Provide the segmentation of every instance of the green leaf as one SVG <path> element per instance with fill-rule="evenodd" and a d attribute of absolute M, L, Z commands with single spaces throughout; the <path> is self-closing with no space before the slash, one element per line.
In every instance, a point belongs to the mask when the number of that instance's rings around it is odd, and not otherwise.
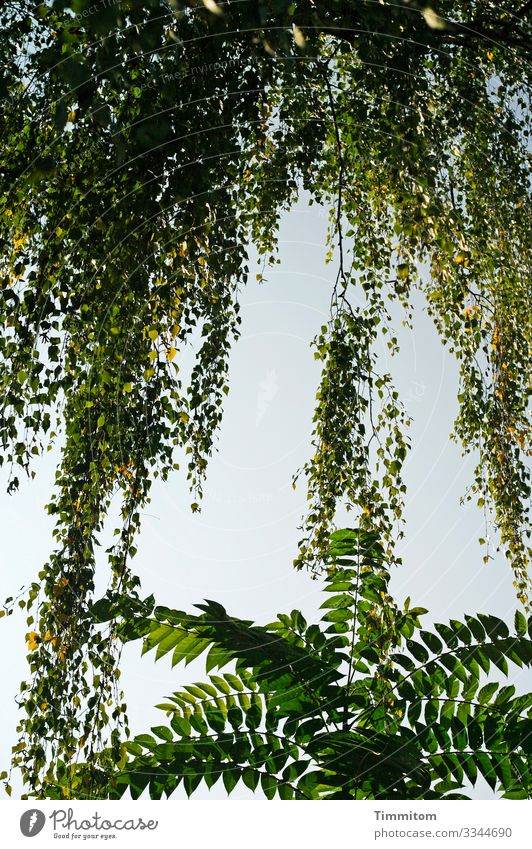
<path fill-rule="evenodd" d="M 246 786 L 254 792 L 258 784 L 260 776 L 260 773 L 256 770 L 246 767 L 242 772 L 242 776 L 243 782 Z"/>
<path fill-rule="evenodd" d="M 527 621 L 525 616 L 518 610 L 516 610 L 514 620 L 514 624 L 515 630 L 518 635 L 522 636 L 526 635 L 527 631 Z"/>
<path fill-rule="evenodd" d="M 471 754 L 467 753 L 465 754 L 460 754 L 458 757 L 460 758 L 460 762 L 468 780 L 471 784 L 475 785 L 477 777 L 477 768 L 475 763 L 474 758 Z"/>
<path fill-rule="evenodd" d="M 487 754 L 481 751 L 477 751 L 474 755 L 474 759 L 479 771 L 492 789 L 495 790 L 497 785 L 497 775 L 490 759 Z"/>
<path fill-rule="evenodd" d="M 165 726 L 155 726 L 151 727 L 151 731 L 157 736 L 164 740 L 169 742 L 173 740 L 173 735 L 169 728 Z"/>
<path fill-rule="evenodd" d="M 484 642 L 486 635 L 483 625 L 478 620 L 471 616 L 466 615 L 465 618 L 468 626 L 475 638 L 479 642 Z"/>
<path fill-rule="evenodd" d="M 441 641 L 437 636 L 432 633 L 427 631 L 422 630 L 419 632 L 421 638 L 425 643 L 433 654 L 440 654 L 443 648 L 443 645 Z"/>
<path fill-rule="evenodd" d="M 486 634 L 490 639 L 499 638 L 503 639 L 509 636 L 509 630 L 506 624 L 496 616 L 479 613 L 478 618 L 482 623 L 486 631 Z"/>
<path fill-rule="evenodd" d="M 478 722 L 470 716 L 467 722 L 467 729 L 470 748 L 473 750 L 478 750 L 483 744 L 483 738 L 482 729 Z"/>
<path fill-rule="evenodd" d="M 187 717 L 174 714 L 170 720 L 170 724 L 173 730 L 178 734 L 183 737 L 189 737 L 191 732 L 191 723 Z"/>
<path fill-rule="evenodd" d="M 486 704 L 492 700 L 493 695 L 497 692 L 499 685 L 496 683 L 489 683 L 480 689 L 477 695 L 477 699 L 480 704 Z"/>
<path fill-rule="evenodd" d="M 407 639 L 406 644 L 407 647 L 410 652 L 419 662 L 424 663 L 428 660 L 429 654 L 425 648 L 419 643 L 415 641 Z"/>
<path fill-rule="evenodd" d="M 224 786 L 228 794 L 230 794 L 236 786 L 241 776 L 241 771 L 237 768 L 226 768 L 223 773 L 223 780 Z"/>
<path fill-rule="evenodd" d="M 267 773 L 261 773 L 261 786 L 264 793 L 267 799 L 270 800 L 274 798 L 276 792 L 277 786 L 277 780 L 271 775 Z"/>

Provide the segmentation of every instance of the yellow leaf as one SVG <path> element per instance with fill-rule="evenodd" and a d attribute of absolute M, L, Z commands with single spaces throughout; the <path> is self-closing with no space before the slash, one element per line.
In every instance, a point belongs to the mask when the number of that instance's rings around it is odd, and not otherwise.
<path fill-rule="evenodd" d="M 154 341 L 158 338 L 159 334 L 157 330 L 155 329 L 150 329 L 148 332 L 148 337 L 153 341 Z"/>
<path fill-rule="evenodd" d="M 306 39 L 302 31 L 298 26 L 294 24 L 293 27 L 294 40 L 297 46 L 302 49 L 306 46 Z"/>
<path fill-rule="evenodd" d="M 430 28 L 438 30 L 444 30 L 446 27 L 445 21 L 430 7 L 426 7 L 422 12 L 424 18 L 426 23 Z"/>
<path fill-rule="evenodd" d="M 156 359 L 158 355 L 157 351 L 150 351 L 148 356 L 151 362 L 152 362 Z"/>
<path fill-rule="evenodd" d="M 223 12 L 214 0 L 203 0 L 203 5 L 212 13 L 218 16 L 222 16 Z"/>
<path fill-rule="evenodd" d="M 177 353 L 177 349 L 175 347 L 171 347 L 167 350 L 166 354 L 168 361 L 171 362 L 175 357 Z"/>
<path fill-rule="evenodd" d="M 28 651 L 33 651 L 38 647 L 39 641 L 39 636 L 37 632 L 31 631 L 26 636 L 26 640 L 28 644 Z"/>

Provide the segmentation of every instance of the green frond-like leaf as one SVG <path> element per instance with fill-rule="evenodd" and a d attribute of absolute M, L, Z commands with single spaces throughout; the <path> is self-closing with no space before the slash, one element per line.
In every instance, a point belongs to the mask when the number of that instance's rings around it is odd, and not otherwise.
<path fill-rule="evenodd" d="M 329 551 L 329 564 L 335 568 L 324 580 L 324 625 L 308 625 L 296 610 L 263 627 L 230 616 L 221 605 L 208 601 L 198 606 L 200 613 L 192 615 L 157 607 L 142 652 L 155 651 L 156 660 L 169 655 L 185 662 L 208 649 L 206 668 L 212 668 L 214 656 L 233 663 L 234 671 L 210 675 L 209 680 L 186 685 L 159 706 L 169 718 L 169 724 L 152 727 L 152 735 L 140 735 L 125 745 L 128 761 L 112 777 L 109 794 L 118 798 L 128 787 L 134 798 L 147 787 L 152 798 L 171 795 L 181 783 L 191 796 L 203 780 L 209 789 L 221 778 L 228 795 L 241 783 L 271 799 L 342 799 L 365 798 L 431 799 L 467 798 L 467 788 L 482 776 L 493 789 L 508 798 L 529 798 L 532 794 L 532 694 L 516 695 L 516 686 L 488 678 L 514 667 L 532 667 L 532 644 L 521 617 L 515 616 L 516 635 L 512 636 L 502 619 L 480 614 L 422 629 L 417 618 L 425 611 L 406 602 L 402 611 L 387 594 L 388 574 L 376 536 L 349 531 L 334 534 Z"/>

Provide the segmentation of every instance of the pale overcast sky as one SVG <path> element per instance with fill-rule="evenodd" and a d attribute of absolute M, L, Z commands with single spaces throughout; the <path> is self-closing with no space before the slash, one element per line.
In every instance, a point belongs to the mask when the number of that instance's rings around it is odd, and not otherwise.
<path fill-rule="evenodd" d="M 184 476 L 177 472 L 166 484 L 155 482 L 134 562 L 146 595 L 152 591 L 159 602 L 185 609 L 207 597 L 220 601 L 230 613 L 264 623 L 297 606 L 312 618 L 320 602 L 320 584 L 292 568 L 298 536 L 297 526 L 306 503 L 303 479 L 294 493 L 291 485 L 292 475 L 309 456 L 312 412 L 319 371 L 308 345 L 326 317 L 335 268 L 324 264 L 325 215 L 303 202 L 283 220 L 280 244 L 281 263 L 267 274 L 267 284 L 255 283 L 255 268 L 251 268 L 249 287 L 242 294 L 242 335 L 231 356 L 231 385 L 216 454 L 211 462 L 201 514 L 191 514 Z M 392 588 L 400 602 L 407 595 L 431 611 L 428 621 L 462 617 L 465 612 L 488 611 L 504 617 L 513 616 L 515 604 L 511 573 L 502 555 L 485 567 L 477 537 L 484 536 L 483 517 L 477 507 L 460 507 L 459 500 L 471 478 L 473 463 L 448 439 L 456 412 L 457 370 L 454 360 L 442 347 L 420 300 L 416 306 L 414 332 L 402 330 L 402 354 L 389 364 L 414 421 L 411 431 L 413 449 L 406 465 L 408 493 L 406 537 L 401 549 L 405 565 L 394 573 Z M 17 495 L 0 494 L 3 549 L 2 596 L 14 595 L 20 586 L 33 580 L 50 551 L 52 523 L 43 508 L 51 492 L 56 454 L 50 454 L 37 465 L 39 473 L 35 481 L 24 481 Z M 140 659 L 140 642 L 125 647 L 122 674 L 134 733 L 140 733 L 165 720 L 153 706 L 182 684 L 202 678 L 202 662 L 172 670 L 168 661 L 154 663 L 152 654 Z M 0 770 L 7 767 L 18 717 L 14 698 L 26 673 L 24 635 L 27 629 L 24 615 L 15 615 L 0 622 L 4 653 Z M 221 781 L 208 798 L 227 798 Z M 520 687 L 531 687 L 523 672 L 514 679 Z M 491 796 L 483 785 L 474 793 L 479 799 Z M 230 798 L 248 798 L 251 794 L 243 788 Z M 99 584 L 103 591 L 108 577 L 102 567 Z M 209 796 L 205 789 L 196 798 Z"/>

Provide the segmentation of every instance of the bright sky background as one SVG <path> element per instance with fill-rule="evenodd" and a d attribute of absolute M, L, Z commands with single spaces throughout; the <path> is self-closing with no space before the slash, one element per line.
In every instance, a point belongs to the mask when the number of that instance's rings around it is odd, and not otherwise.
<path fill-rule="evenodd" d="M 142 580 L 144 595 L 154 592 L 157 602 L 187 610 L 206 597 L 222 602 L 230 613 L 266 624 L 278 613 L 300 607 L 307 617 L 315 617 L 320 601 L 320 584 L 291 566 L 299 536 L 297 527 L 305 506 L 304 480 L 292 491 L 292 475 L 309 457 L 312 411 L 320 371 L 308 345 L 326 318 L 335 266 L 324 264 L 325 214 L 303 202 L 282 221 L 280 245 L 281 264 L 268 272 L 266 284 L 255 284 L 256 269 L 251 267 L 249 287 L 242 294 L 242 335 L 231 356 L 231 385 L 216 454 L 211 462 L 201 514 L 191 514 L 184 476 L 178 472 L 165 484 L 155 482 L 134 564 Z M 485 535 L 482 514 L 475 506 L 461 507 L 459 501 L 471 479 L 473 464 L 448 437 L 457 408 L 457 366 L 442 346 L 420 300 L 416 305 L 414 333 L 401 330 L 402 353 L 388 364 L 414 421 L 411 431 L 413 449 L 405 465 L 408 492 L 406 537 L 400 549 L 405 563 L 393 576 L 392 590 L 401 603 L 406 595 L 431 611 L 424 621 L 442 621 L 480 610 L 510 618 L 515 608 L 511 571 L 502 555 L 485 567 L 477 538 Z M 20 492 L 12 497 L 0 493 L 2 537 L 2 600 L 33 580 L 51 550 L 52 522 L 43 509 L 53 486 L 55 451 L 36 464 L 39 473 L 34 481 L 23 481 Z M 171 671 L 169 660 L 154 663 L 152 654 L 140 659 L 140 643 L 132 643 L 124 651 L 123 677 L 133 733 L 140 733 L 164 721 L 164 715 L 152 707 L 180 685 L 202 679 L 202 661 Z M 18 715 L 14 699 L 27 670 L 25 659 L 25 616 L 16 614 L 0 621 L 0 634 L 4 651 L 0 748 L 0 770 L 7 768 Z M 193 798 L 227 798 L 221 780 L 209 795 L 204 786 Z M 519 673 L 513 680 L 520 688 L 531 685 L 529 673 Z M 490 789 L 478 784 L 476 798 L 490 798 Z M 102 565 L 99 585 L 103 592 L 108 578 Z M 244 787 L 229 798 L 252 796 Z M 383 341 L 381 357 L 388 357 Z"/>

